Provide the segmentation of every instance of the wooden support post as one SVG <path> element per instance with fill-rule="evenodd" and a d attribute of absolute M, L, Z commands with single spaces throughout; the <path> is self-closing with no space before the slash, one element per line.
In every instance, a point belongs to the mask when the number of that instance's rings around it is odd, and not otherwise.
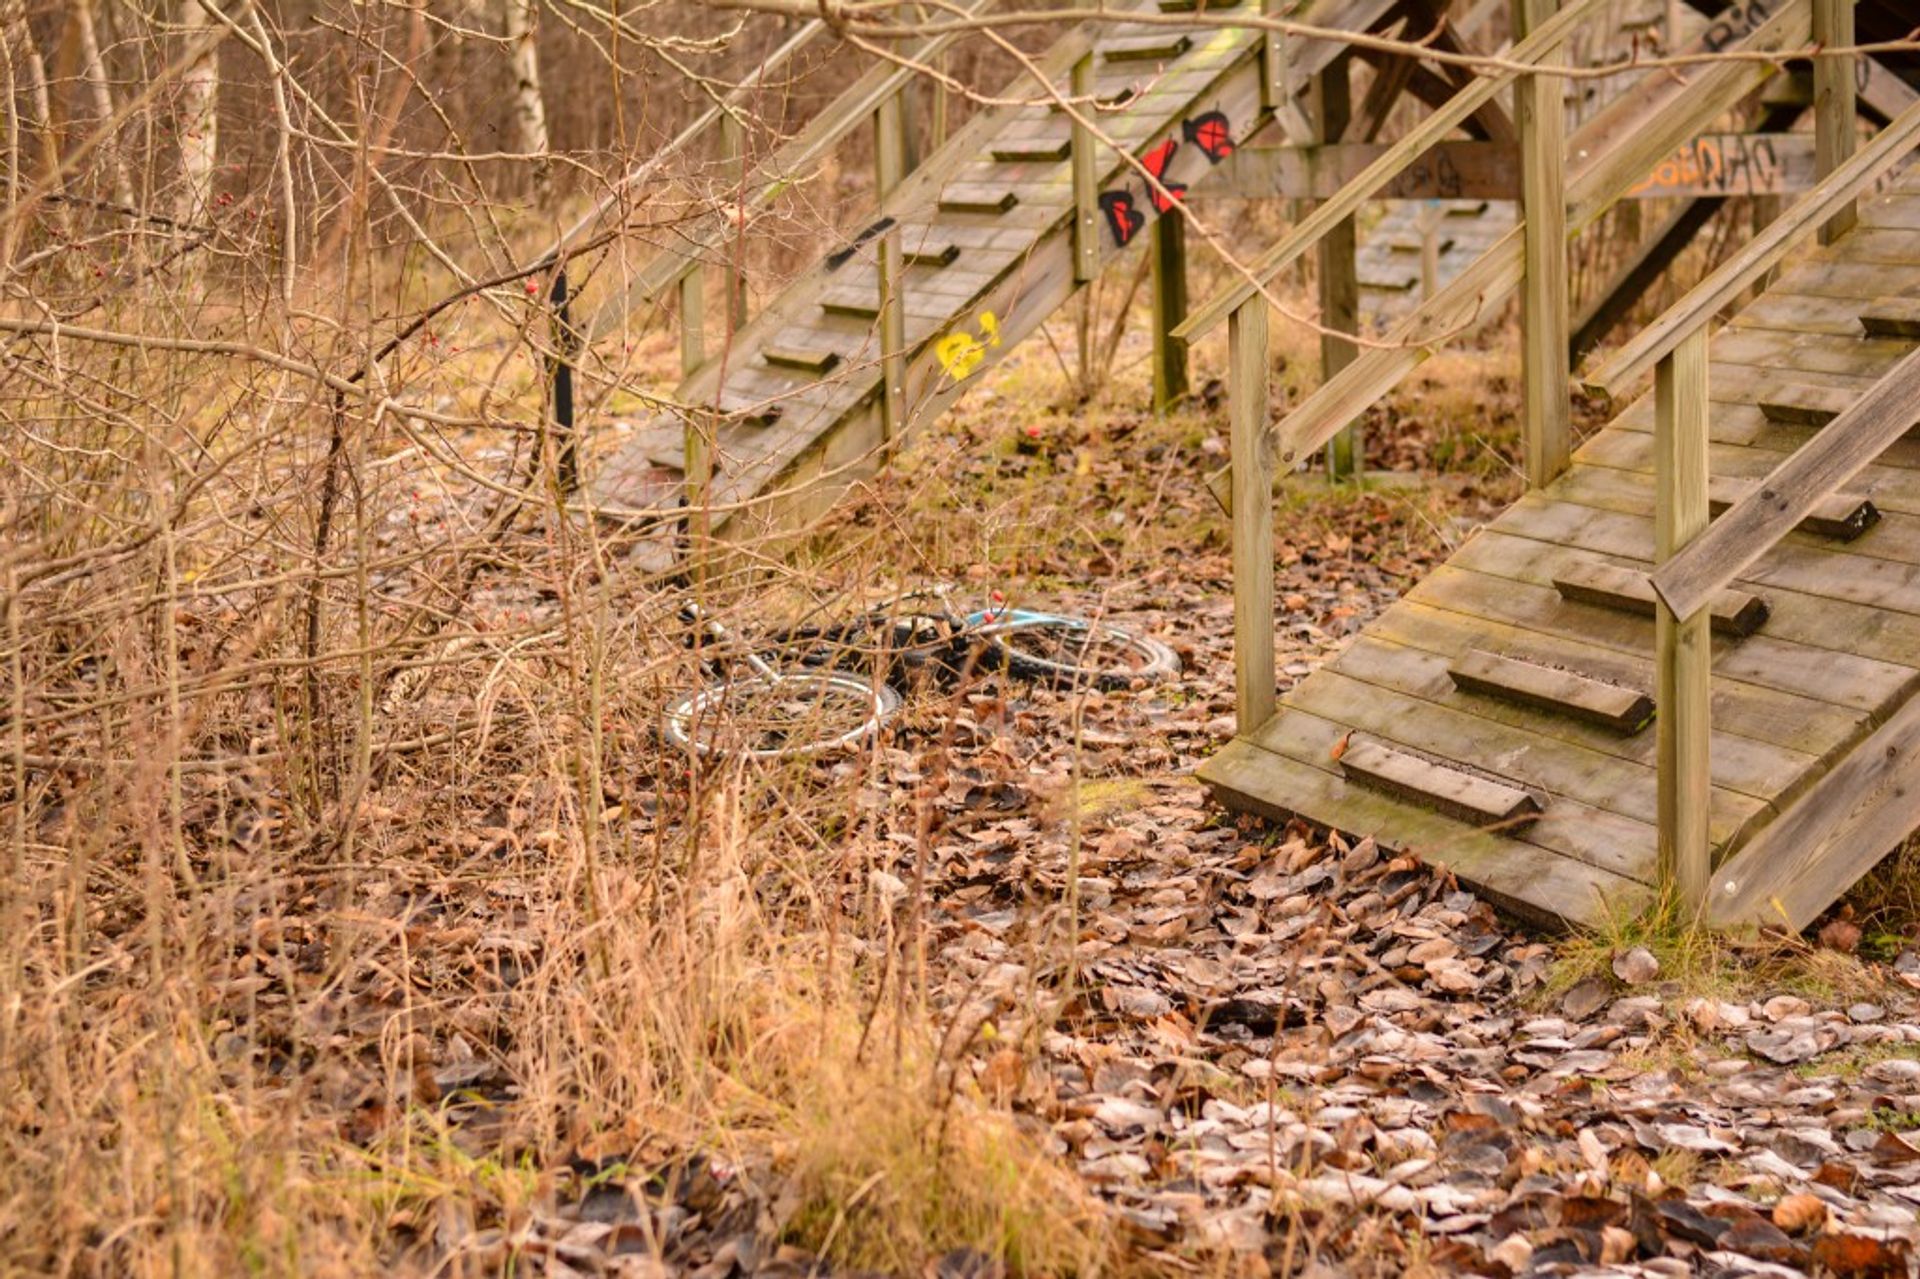
<path fill-rule="evenodd" d="M 1416 228 L 1420 234 L 1421 270 L 1420 285 L 1422 302 L 1429 300 L 1439 289 L 1439 235 L 1446 215 L 1444 208 L 1438 200 L 1425 200 L 1416 217 Z"/>
<path fill-rule="evenodd" d="M 689 541 L 690 557 L 698 572 L 705 561 L 704 551 L 711 524 L 706 507 L 711 489 L 711 443 L 714 426 L 711 416 L 690 409 L 683 425 L 683 501 L 688 513 L 682 529 Z M 704 362 L 704 325 L 705 295 L 703 266 L 695 261 L 678 281 L 682 380 L 691 379 Z"/>
<path fill-rule="evenodd" d="M 1152 229 L 1152 308 L 1154 411 L 1162 413 L 1188 393 L 1188 364 L 1186 343 L 1171 336 L 1171 330 L 1185 319 L 1187 304 L 1184 217 L 1172 209 L 1155 220 Z"/>
<path fill-rule="evenodd" d="M 1327 381 L 1358 357 L 1358 347 L 1351 339 L 1340 335 L 1358 332 L 1359 288 L 1356 264 L 1357 239 L 1354 219 L 1348 218 L 1334 226 L 1318 244 L 1320 323 L 1326 331 L 1321 334 L 1322 380 Z M 1324 144 L 1341 142 L 1351 117 L 1350 54 L 1343 53 L 1313 80 L 1310 93 L 1315 141 Z M 1326 466 L 1330 480 L 1356 478 L 1365 466 L 1362 428 L 1356 423 L 1348 426 L 1326 444 Z"/>
<path fill-rule="evenodd" d="M 1073 245 L 1073 279 L 1081 289 L 1076 318 L 1079 394 L 1090 394 L 1093 354 L 1092 290 L 1084 287 L 1096 277 L 1098 270 L 1097 180 L 1094 132 L 1078 118 L 1093 113 L 1094 55 L 1088 51 L 1072 67 L 1069 89 L 1076 115 L 1070 135 L 1070 166 L 1075 213 Z"/>
<path fill-rule="evenodd" d="M 878 310 L 882 381 L 882 438 L 894 441 L 906 430 L 905 285 L 900 230 L 896 227 L 881 236 L 878 245 Z M 882 206 L 906 175 L 907 157 L 901 93 L 897 91 L 883 99 L 875 110 L 876 192 Z"/>
<path fill-rule="evenodd" d="M 1267 28 L 1263 31 L 1260 57 L 1262 77 L 1261 88 L 1262 106 L 1268 114 L 1278 112 L 1287 101 L 1287 60 L 1284 34 Z M 1261 0 L 1262 16 L 1270 19 L 1282 16 L 1282 0 Z"/>
<path fill-rule="evenodd" d="M 1237 306 L 1229 315 L 1229 404 L 1235 641 L 1236 729 L 1241 736 L 1253 733 L 1274 715 L 1275 703 L 1273 470 L 1268 378 L 1269 364 L 1268 306 L 1264 295 L 1257 293 Z"/>
<path fill-rule="evenodd" d="M 720 118 L 720 128 L 723 168 L 729 199 L 744 205 L 747 166 L 743 131 L 740 119 L 731 111 L 724 111 Z M 736 258 L 736 251 L 728 254 L 727 296 L 731 328 L 736 332 L 747 323 L 747 298 L 745 272 Z"/>
<path fill-rule="evenodd" d="M 1076 118 L 1071 129 L 1070 149 L 1072 188 L 1075 211 L 1074 234 L 1074 280 L 1080 284 L 1093 279 L 1097 271 L 1097 201 L 1094 138 L 1091 128 Z M 1087 53 L 1072 68 L 1069 92 L 1075 103 L 1076 117 L 1093 112 L 1093 54 Z"/>
<path fill-rule="evenodd" d="M 944 84 L 935 80 L 931 85 L 931 100 L 928 150 L 930 154 L 945 146 L 949 131 L 950 106 L 951 94 Z M 948 55 L 942 52 L 934 63 L 934 69 L 941 74 L 946 74 L 949 63 Z"/>
<path fill-rule="evenodd" d="M 1688 618 L 1677 618 L 1662 598 L 1656 610 L 1658 883 L 1685 912 L 1696 912 L 1704 902 L 1710 874 L 1710 609 L 1701 608 Z M 1708 338 L 1704 327 L 1693 330 L 1657 367 L 1655 415 L 1655 561 L 1664 562 L 1707 528 L 1709 519 L 1708 430 Z"/>
<path fill-rule="evenodd" d="M 691 377 L 704 361 L 704 273 L 700 263 L 696 262 L 678 280 L 681 365 L 683 379 Z"/>
<path fill-rule="evenodd" d="M 1853 155 L 1857 141 L 1855 57 L 1820 57 L 1814 60 L 1816 176 L 1822 180 Z M 1812 0 L 1813 40 L 1823 49 L 1856 44 L 1854 0 Z M 1851 229 L 1857 222 L 1857 202 L 1850 202 L 1820 229 L 1820 244 L 1830 244 Z"/>
<path fill-rule="evenodd" d="M 1523 432 L 1525 469 L 1530 487 L 1540 488 L 1565 471 L 1570 460 L 1571 380 L 1565 177 L 1564 80 L 1558 76 L 1533 74 L 1520 78 L 1514 87 L 1522 169 L 1521 213 L 1525 228 L 1525 273 L 1522 295 L 1524 409 Z M 1558 0 L 1514 0 L 1515 39 L 1520 39 L 1553 16 Z M 1548 61 L 1562 62 L 1565 53 L 1557 51 Z"/>

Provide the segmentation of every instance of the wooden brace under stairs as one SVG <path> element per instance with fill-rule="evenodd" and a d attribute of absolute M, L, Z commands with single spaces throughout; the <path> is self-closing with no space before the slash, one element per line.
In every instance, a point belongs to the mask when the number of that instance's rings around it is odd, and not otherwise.
<path fill-rule="evenodd" d="M 1656 859 L 1653 526 L 1653 394 L 1629 406 L 1576 453 L 1570 470 L 1484 527 L 1330 661 L 1283 694 L 1278 711 L 1205 763 L 1200 775 L 1229 805 L 1274 816 L 1298 815 L 1448 864 L 1466 880 L 1529 915 L 1591 925 L 1647 905 Z M 1711 837 L 1715 894 L 1743 901 L 1741 922 L 1804 926 L 1920 820 L 1920 431 L 1897 443 L 1712 601 Z M 1861 207 L 1859 227 L 1785 270 L 1710 341 L 1709 465 L 1715 506 L 1744 494 L 1920 346 L 1920 174 Z"/>

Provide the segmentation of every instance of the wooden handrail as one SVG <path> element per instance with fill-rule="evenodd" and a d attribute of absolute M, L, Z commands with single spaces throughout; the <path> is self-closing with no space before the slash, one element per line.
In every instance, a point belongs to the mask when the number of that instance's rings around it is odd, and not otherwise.
<path fill-rule="evenodd" d="M 1280 464 L 1289 466 L 1312 453 L 1432 354 L 1436 336 L 1468 326 L 1519 285 L 1524 275 L 1524 229 L 1516 226 L 1431 299 L 1394 326 L 1388 336 L 1394 344 L 1371 350 L 1311 393 L 1278 426 Z M 1710 120 L 1727 110 L 1777 69 L 1769 63 L 1742 59 L 1711 64 L 1690 82 L 1651 81 L 1656 92 L 1670 92 L 1674 109 L 1664 110 L 1617 147 L 1598 151 L 1568 183 L 1567 231 L 1570 238 L 1592 224 L 1630 185 Z M 1773 53 L 1803 42 L 1810 31 L 1809 0 L 1792 0 L 1730 51 Z M 1620 116 L 1635 110 L 1631 90 L 1585 123 L 1569 140 L 1570 153 L 1595 152 L 1600 141 L 1620 127 Z"/>
<path fill-rule="evenodd" d="M 1906 357 L 1846 411 L 1824 426 L 1818 436 L 1785 459 L 1753 491 L 1725 511 L 1710 527 L 1652 574 L 1652 584 L 1677 617 L 1690 617 L 1761 557 L 1819 503 L 1850 481 L 1920 420 L 1920 350 Z"/>
<path fill-rule="evenodd" d="M 1920 103 L 1903 112 L 1859 152 L 1804 194 L 1780 217 L 1581 382 L 1588 392 L 1613 397 L 1646 374 L 1693 330 L 1705 324 L 1770 271 L 1803 239 L 1840 211 L 1920 144 Z"/>
<path fill-rule="evenodd" d="M 1352 215 L 1437 142 L 1524 73 L 1510 68 L 1495 76 L 1480 78 L 1460 91 L 1353 178 L 1336 195 L 1323 202 L 1248 268 L 1247 274 L 1213 296 L 1172 332 L 1174 338 L 1190 342 L 1206 334 L 1334 227 Z M 1511 49 L 1506 56 L 1509 62 L 1535 64 L 1552 55 L 1574 27 L 1611 0 L 1575 0 Z"/>

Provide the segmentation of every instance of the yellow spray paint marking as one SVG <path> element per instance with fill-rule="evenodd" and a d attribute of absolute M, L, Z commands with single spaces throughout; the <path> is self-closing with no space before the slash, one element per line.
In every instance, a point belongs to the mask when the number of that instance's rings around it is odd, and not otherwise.
<path fill-rule="evenodd" d="M 965 329 L 957 330 L 939 341 L 935 348 L 936 357 L 947 374 L 955 381 L 963 380 L 976 370 L 985 359 L 988 351 L 1001 345 L 1000 322 L 991 310 L 981 312 L 977 318 L 978 336 Z"/>

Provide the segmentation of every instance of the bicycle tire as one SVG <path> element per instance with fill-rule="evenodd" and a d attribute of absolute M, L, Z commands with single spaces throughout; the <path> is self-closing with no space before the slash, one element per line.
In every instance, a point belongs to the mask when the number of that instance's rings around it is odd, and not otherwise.
<path fill-rule="evenodd" d="M 824 670 L 800 670 L 783 675 L 777 684 L 759 675 L 723 680 L 673 699 L 663 711 L 662 734 L 667 741 L 692 754 L 773 760 L 800 757 L 866 745 L 901 708 L 901 698 L 892 688 Z M 824 734 L 814 722 L 815 734 L 795 741 L 790 735 L 791 728 L 808 724 L 804 708 L 810 703 L 840 702 L 858 716 L 851 729 L 832 724 Z M 741 706 L 750 707 L 770 694 L 778 697 L 780 715 L 763 716 L 761 725 L 751 724 L 751 713 L 739 714 Z M 760 735 L 751 742 L 739 740 L 748 733 Z"/>
<path fill-rule="evenodd" d="M 1179 674 L 1179 656 L 1163 642 L 1102 623 L 1063 617 L 1049 617 L 1026 621 L 1016 621 L 990 629 L 986 636 L 1000 665 L 1016 678 L 1061 684 L 1090 684 L 1104 690 L 1130 687 L 1135 681 L 1160 682 Z M 1031 651 L 1043 645 L 1047 651 Z"/>

